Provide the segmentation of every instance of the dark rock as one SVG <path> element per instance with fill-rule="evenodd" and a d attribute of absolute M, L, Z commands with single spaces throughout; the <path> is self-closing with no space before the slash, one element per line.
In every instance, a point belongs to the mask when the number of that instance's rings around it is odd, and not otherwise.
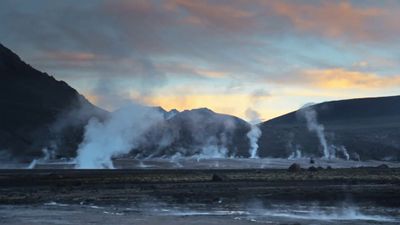
<path fill-rule="evenodd" d="M 378 166 L 375 168 L 382 169 L 389 169 L 390 167 L 389 166 L 385 164 L 382 164 Z"/>
<path fill-rule="evenodd" d="M 319 171 L 318 170 L 316 167 L 312 166 L 308 168 L 308 171 L 313 172 Z"/>
<path fill-rule="evenodd" d="M 301 168 L 299 164 L 295 163 L 293 163 L 288 169 L 289 172 L 300 172 L 301 170 Z"/>
<path fill-rule="evenodd" d="M 312 164 L 316 163 L 315 162 L 313 158 L 310 158 L 310 159 L 309 163 Z"/>
<path fill-rule="evenodd" d="M 328 165 L 326 169 L 328 170 L 332 170 L 332 167 Z"/>
<path fill-rule="evenodd" d="M 213 174 L 212 177 L 211 181 L 212 180 L 214 182 L 219 182 L 228 180 L 229 179 L 225 176 L 220 174 Z"/>

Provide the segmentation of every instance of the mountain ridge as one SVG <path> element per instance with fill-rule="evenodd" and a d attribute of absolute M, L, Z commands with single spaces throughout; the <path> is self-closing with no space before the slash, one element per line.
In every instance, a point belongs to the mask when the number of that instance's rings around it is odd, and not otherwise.
<path fill-rule="evenodd" d="M 78 142 L 83 131 L 82 125 L 76 126 L 71 126 L 65 122 L 63 127 L 57 125 L 54 131 L 54 123 L 61 119 L 59 116 L 77 108 L 81 108 L 87 111 L 86 115 L 76 112 L 77 115 L 68 114 L 70 120 L 76 125 L 79 123 L 85 123 L 92 116 L 104 117 L 107 112 L 90 103 L 85 97 L 81 95 L 64 81 L 58 81 L 54 77 L 35 69 L 30 65 L 24 62 L 19 56 L 0 43 L 0 97 L 0 111 L 2 115 L 0 118 L 0 146 L 2 150 L 6 150 L 14 156 L 25 158 L 38 157 L 42 155 L 42 149 L 50 145 L 56 145 L 59 150 L 63 152 L 70 151 L 62 148 L 72 148 L 76 147 L 76 143 L 71 142 Z M 48 142 L 55 142 L 51 144 Z"/>
<path fill-rule="evenodd" d="M 321 156 L 321 146 L 315 132 L 310 131 L 307 126 L 307 122 L 301 112 L 305 110 L 311 110 L 315 112 L 316 120 L 323 128 L 328 144 L 338 147 L 344 146 L 349 152 L 353 159 L 374 159 L 378 160 L 387 159 L 400 160 L 400 96 L 395 96 L 360 98 L 324 102 L 303 108 L 283 115 L 259 124 L 260 128 L 263 133 L 259 141 L 261 154 L 269 151 L 268 155 L 276 157 L 287 157 L 299 147 L 306 154 L 310 155 L 313 153 Z"/>
<path fill-rule="evenodd" d="M 90 118 L 95 117 L 105 121 L 112 114 L 94 105 L 65 82 L 56 80 L 53 76 L 39 71 L 23 61 L 19 56 L 0 44 L 0 113 L 0 149 L 23 159 L 30 159 L 43 156 L 42 148 L 57 148 L 56 157 L 74 157 L 84 134 L 84 128 Z M 322 128 L 329 147 L 346 148 L 352 159 L 387 159 L 400 160 L 400 96 L 387 96 L 349 99 L 324 102 L 297 110 L 258 124 L 262 134 L 258 141 L 260 157 L 287 157 L 297 150 L 302 151 L 303 156 L 321 156 L 321 145 L 316 133 L 307 128 L 307 121 L 301 112 L 305 110 L 315 111 L 316 120 Z M 138 150 L 145 156 L 172 156 L 178 152 L 184 155 L 199 154 L 206 147 L 225 148 L 229 149 L 228 156 L 248 157 L 249 143 L 247 134 L 251 128 L 250 124 L 239 118 L 231 115 L 216 113 L 207 108 L 201 108 L 181 111 L 173 110 L 167 111 L 157 106 L 152 108 L 164 114 L 164 120 L 160 127 L 155 127 L 147 134 L 154 135 L 148 144 L 143 144 Z M 159 138 L 171 138 L 163 145 L 153 145 L 160 142 Z"/>

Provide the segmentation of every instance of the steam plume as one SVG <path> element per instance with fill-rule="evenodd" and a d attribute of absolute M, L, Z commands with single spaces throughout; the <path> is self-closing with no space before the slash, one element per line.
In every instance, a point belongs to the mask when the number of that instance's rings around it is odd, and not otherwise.
<path fill-rule="evenodd" d="M 247 134 L 248 139 L 249 137 L 250 144 L 250 148 L 249 152 L 250 154 L 250 158 L 258 158 L 258 153 L 257 155 L 258 147 L 258 140 L 262 133 L 260 129 L 259 129 L 257 125 L 253 125 L 252 124 L 251 129 Z"/>
<path fill-rule="evenodd" d="M 138 146 L 143 138 L 143 134 L 153 125 L 163 120 L 163 115 L 159 112 L 151 108 L 135 104 L 131 104 L 111 114 L 111 117 L 102 122 L 97 119 L 91 119 L 85 128 L 84 141 L 79 145 L 77 160 L 77 167 L 86 169 L 93 168 L 114 168 L 111 158 L 129 153 L 133 149 Z"/>
<path fill-rule="evenodd" d="M 46 148 L 43 148 L 42 150 L 43 156 L 41 158 L 37 159 L 33 159 L 29 165 L 28 165 L 27 169 L 34 169 L 36 167 L 37 163 L 45 162 L 54 158 L 54 151 L 50 150 Z"/>
<path fill-rule="evenodd" d="M 307 124 L 307 127 L 310 132 L 315 132 L 323 149 L 323 157 L 327 159 L 331 158 L 331 157 L 328 146 L 324 131 L 324 127 L 323 125 L 318 123 L 316 111 L 310 107 L 305 107 L 300 111 L 306 120 Z"/>
<path fill-rule="evenodd" d="M 250 119 L 251 127 L 250 131 L 247 134 L 250 144 L 249 155 L 250 153 L 250 158 L 258 158 L 258 153 L 257 155 L 258 147 L 258 140 L 260 137 L 262 133 L 257 124 L 261 122 L 260 115 L 254 110 L 250 108 L 246 110 L 246 116 Z"/>

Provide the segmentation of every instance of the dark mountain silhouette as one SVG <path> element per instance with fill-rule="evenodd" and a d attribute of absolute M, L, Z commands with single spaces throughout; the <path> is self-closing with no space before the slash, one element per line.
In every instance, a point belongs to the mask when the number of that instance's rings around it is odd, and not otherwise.
<path fill-rule="evenodd" d="M 10 155 L 28 159 L 42 155 L 42 148 L 52 146 L 60 151 L 64 156 L 68 155 L 67 152 L 72 153 L 72 148 L 74 151 L 82 136 L 83 127 L 90 116 L 105 116 L 106 112 L 94 106 L 75 90 L 62 81 L 58 81 L 52 77 L 33 68 L 29 65 L 25 63 L 13 52 L 0 44 L 0 150 Z"/>
<path fill-rule="evenodd" d="M 75 90 L 62 81 L 58 81 L 52 77 L 33 68 L 24 62 L 14 53 L 0 44 L 0 92 L 1 96 L 0 103 L 0 148 L 2 154 L 6 153 L 13 157 L 29 160 L 43 156 L 42 148 L 49 148 L 56 151 L 56 157 L 72 157 L 76 155 L 76 151 L 83 138 L 84 128 L 90 118 L 94 116 L 105 120 L 109 113 L 93 105 Z M 147 143 L 143 143 L 141 149 L 143 155 L 173 155 L 178 150 L 187 155 L 199 152 L 202 146 L 211 146 L 226 147 L 233 150 L 228 154 L 246 155 L 248 150 L 248 142 L 245 134 L 249 130 L 249 126 L 245 121 L 232 116 L 215 113 L 208 109 L 197 109 L 180 112 L 176 110 L 166 111 L 160 107 L 151 107 L 164 114 L 165 121 L 152 129 L 146 140 L 151 140 Z M 153 143 L 158 143 L 156 147 Z"/>
<path fill-rule="evenodd" d="M 106 119 L 109 113 L 93 105 L 67 84 L 35 69 L 25 63 L 14 53 L 0 44 L 0 155 L 8 154 L 16 158 L 29 160 L 43 155 L 42 149 L 46 147 L 56 151 L 56 157 L 75 157 L 77 147 L 82 140 L 85 125 L 92 116 L 101 120 Z M 302 110 L 293 112 L 259 124 L 262 134 L 259 143 L 259 155 L 271 157 L 287 157 L 296 149 L 300 149 L 304 155 L 320 156 L 322 151 L 316 134 L 309 131 L 301 111 L 306 110 L 315 110 L 319 123 L 325 127 L 326 138 L 330 146 L 345 146 L 353 159 L 391 159 L 400 160 L 400 96 L 389 97 L 354 99 L 329 102 L 314 105 Z M 154 107 L 164 114 L 165 121 L 151 129 L 138 150 L 144 156 L 154 156 L 173 155 L 177 152 L 188 156 L 199 153 L 206 147 L 230 149 L 228 155 L 248 157 L 249 141 L 246 135 L 250 128 L 248 123 L 236 117 L 217 113 L 205 108 L 182 111 L 172 110 L 168 112 L 160 107 Z"/>
<path fill-rule="evenodd" d="M 359 154 L 361 159 L 395 159 L 400 160 L 400 96 L 394 96 L 390 97 L 362 98 L 327 102 L 310 106 L 301 110 L 315 110 L 319 123 L 324 126 L 328 143 L 338 146 L 345 146 L 352 158 L 357 158 Z M 306 121 L 300 111 L 295 111 L 260 124 L 260 127 L 263 133 L 259 141 L 261 154 L 276 157 L 286 157 L 291 154 L 296 147 L 302 149 L 303 153 L 316 155 L 320 154 L 322 150 L 317 137 L 315 133 L 308 131 Z"/>

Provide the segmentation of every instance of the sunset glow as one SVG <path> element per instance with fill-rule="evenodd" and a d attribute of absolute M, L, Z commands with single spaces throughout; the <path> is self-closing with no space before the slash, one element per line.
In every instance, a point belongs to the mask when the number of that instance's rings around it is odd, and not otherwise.
<path fill-rule="evenodd" d="M 165 108 L 182 110 L 205 107 L 221 113 L 228 113 L 246 119 L 246 109 L 256 110 L 264 120 L 292 111 L 307 103 L 349 98 L 390 95 L 398 95 L 400 88 L 400 48 L 398 44 L 400 40 L 400 3 L 396 1 L 296 1 L 258 0 L 249 2 L 243 0 L 221 1 L 144 0 L 130 1 L 125 0 L 109 1 L 72 1 L 54 2 L 37 7 L 37 2 L 6 0 L 1 4 L 9 6 L 0 8 L 1 25 L 0 30 L 1 41 L 21 55 L 35 67 L 48 72 L 57 79 L 65 80 L 94 103 L 111 111 L 132 100 Z M 26 20 L 42 26 L 40 32 Z M 39 16 L 46 12 L 47 17 Z M 18 14 L 18 18 L 10 16 Z"/>

